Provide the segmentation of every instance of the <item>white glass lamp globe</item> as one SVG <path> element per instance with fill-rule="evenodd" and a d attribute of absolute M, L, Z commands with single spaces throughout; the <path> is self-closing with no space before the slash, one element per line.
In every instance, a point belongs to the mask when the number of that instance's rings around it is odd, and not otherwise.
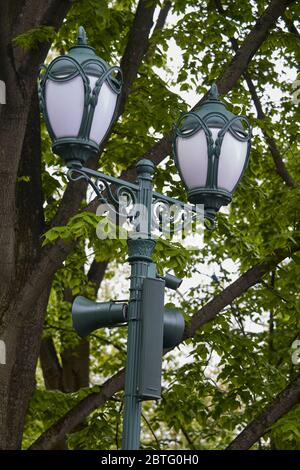
<path fill-rule="evenodd" d="M 182 115 L 176 127 L 173 145 L 175 161 L 182 180 L 187 190 L 189 201 L 193 203 L 204 204 L 204 209 L 207 215 L 213 218 L 222 205 L 227 205 L 231 200 L 232 194 L 237 186 L 246 168 L 250 149 L 251 129 L 245 117 L 232 114 L 218 98 L 217 86 L 213 84 L 208 99 L 193 111 Z"/>
<path fill-rule="evenodd" d="M 84 29 L 80 26 L 77 39 L 77 45 L 71 48 L 68 55 L 58 57 L 51 62 L 48 68 L 44 68 L 45 72 L 40 81 L 40 102 L 42 111 L 44 115 L 48 131 L 53 141 L 53 151 L 69 162 L 82 164 L 90 157 L 98 153 L 100 147 L 116 116 L 117 107 L 121 89 L 121 70 L 117 67 L 109 67 L 107 63 L 96 55 L 94 49 L 87 45 L 87 39 Z"/>

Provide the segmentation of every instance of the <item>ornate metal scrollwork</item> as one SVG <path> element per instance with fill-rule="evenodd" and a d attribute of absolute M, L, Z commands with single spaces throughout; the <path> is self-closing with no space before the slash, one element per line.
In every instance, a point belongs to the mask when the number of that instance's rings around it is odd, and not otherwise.
<path fill-rule="evenodd" d="M 137 200 L 139 186 L 135 184 L 116 178 L 108 176 L 102 173 L 83 167 L 74 167 L 69 169 L 67 176 L 70 181 L 74 181 L 85 180 L 93 189 L 99 202 L 104 204 L 120 218 L 132 222 L 136 214 L 135 207 Z M 212 219 L 197 206 L 185 203 L 158 193 L 154 192 L 152 197 L 151 222 L 152 229 L 157 230 L 162 233 L 171 235 L 184 230 L 190 225 L 200 220 L 204 220 L 204 224 L 207 229 L 212 230 L 215 226 L 215 221 Z"/>
<path fill-rule="evenodd" d="M 152 211 L 152 227 L 158 230 L 162 233 L 166 233 L 172 235 L 178 232 L 187 231 L 189 226 L 197 222 L 202 221 L 204 215 L 202 210 L 198 207 L 190 204 L 184 203 L 178 200 L 154 193 Z"/>
<path fill-rule="evenodd" d="M 107 205 L 111 209 L 119 216 L 124 218 L 125 217 L 130 219 L 133 206 L 137 203 L 137 194 L 138 186 L 131 184 L 130 186 L 123 181 L 116 178 L 110 177 L 98 172 L 84 168 L 71 168 L 68 172 L 68 179 L 71 181 L 77 181 L 82 179 L 88 182 L 94 191 L 100 203 Z"/>

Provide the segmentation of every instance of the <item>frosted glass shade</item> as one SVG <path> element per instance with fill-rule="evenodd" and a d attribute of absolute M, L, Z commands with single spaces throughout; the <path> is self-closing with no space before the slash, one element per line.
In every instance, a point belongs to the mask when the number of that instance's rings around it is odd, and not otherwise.
<path fill-rule="evenodd" d="M 98 97 L 98 101 L 95 109 L 94 114 L 93 120 L 90 132 L 90 139 L 94 141 L 98 144 L 100 144 L 104 137 L 111 123 L 114 113 L 116 105 L 117 99 L 117 95 L 110 87 L 105 81 L 100 90 Z M 93 90 L 98 77 L 89 76 L 91 91 Z"/>
<path fill-rule="evenodd" d="M 186 186 L 190 190 L 196 188 L 205 187 L 207 182 L 208 162 L 208 152 L 206 135 L 202 129 L 190 137 L 177 137 L 176 143 L 178 163 L 182 178 Z M 237 140 L 230 132 L 226 132 L 222 142 L 218 168 L 217 187 L 232 192 L 239 180 L 244 169 L 247 153 L 248 143 Z M 220 131 L 220 128 L 210 128 L 213 140 L 215 142 Z"/>
<path fill-rule="evenodd" d="M 235 138 L 231 133 L 227 132 L 224 137 L 221 148 L 221 151 L 219 159 L 218 176 L 217 184 L 219 188 L 225 189 L 230 192 L 233 191 L 241 176 L 244 168 L 246 159 L 248 146 L 248 142 L 244 141 L 240 141 Z"/>
<path fill-rule="evenodd" d="M 84 85 L 82 77 L 78 75 L 71 80 L 61 81 L 46 80 L 46 105 L 50 124 L 56 138 L 71 137 L 77 137 L 80 129 L 83 116 L 85 96 Z M 91 126 L 90 132 L 87 138 L 89 138 L 99 145 L 103 139 L 111 123 L 114 113 L 118 96 L 105 81 L 101 87 Z M 91 94 L 99 77 L 93 76 L 88 76 L 90 82 Z M 91 106 L 89 106 L 88 113 L 91 111 Z"/>
<path fill-rule="evenodd" d="M 81 76 L 77 76 L 70 80 L 60 82 L 58 81 L 47 80 L 45 94 L 48 117 L 51 126 L 56 138 L 67 137 L 76 137 L 78 134 L 80 129 L 84 107 L 84 84 Z"/>
<path fill-rule="evenodd" d="M 188 189 L 191 189 L 205 186 L 207 177 L 208 161 L 206 136 L 203 130 L 201 130 L 190 137 L 177 137 L 176 141 L 177 149 L 177 154 L 179 169 L 183 180 Z"/>

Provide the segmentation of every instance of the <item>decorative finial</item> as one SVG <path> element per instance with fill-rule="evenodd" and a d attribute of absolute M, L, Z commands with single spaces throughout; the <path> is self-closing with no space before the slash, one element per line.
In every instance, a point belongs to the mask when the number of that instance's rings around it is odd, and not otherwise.
<path fill-rule="evenodd" d="M 77 37 L 77 44 L 80 45 L 86 45 L 88 44 L 88 40 L 86 32 L 83 26 L 80 26 L 78 30 Z"/>
<path fill-rule="evenodd" d="M 219 99 L 219 95 L 218 88 L 215 82 L 214 82 L 211 87 L 210 91 L 209 92 L 209 99 L 212 100 L 217 100 Z"/>
<path fill-rule="evenodd" d="M 152 175 L 154 172 L 154 165 L 152 161 L 147 159 L 141 159 L 136 163 L 136 167 L 138 175 L 145 174 Z"/>

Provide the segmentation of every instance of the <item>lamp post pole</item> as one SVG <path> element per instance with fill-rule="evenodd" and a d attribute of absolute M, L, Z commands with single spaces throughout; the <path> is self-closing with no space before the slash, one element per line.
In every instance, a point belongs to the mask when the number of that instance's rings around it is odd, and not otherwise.
<path fill-rule="evenodd" d="M 167 204 L 175 204 L 183 210 L 187 204 L 153 191 L 152 178 L 154 171 L 154 164 L 149 160 L 142 159 L 136 164 L 137 182 L 132 183 L 71 163 L 68 175 L 69 180 L 76 181 L 84 178 L 89 182 L 96 193 L 99 201 L 115 205 L 113 210 L 121 216 L 125 215 L 120 209 L 116 196 L 129 196 L 134 204 L 134 209 L 130 213 L 134 228 L 128 241 L 128 260 L 131 266 L 130 289 L 128 305 L 122 304 L 92 302 L 80 296 L 74 300 L 72 310 L 73 326 L 81 337 L 100 327 L 117 325 L 126 322 L 128 326 L 127 350 L 125 384 L 125 400 L 122 441 L 122 450 L 139 450 L 140 441 L 141 407 L 143 400 L 155 400 L 161 398 L 161 367 L 164 344 L 166 348 L 174 347 L 181 339 L 184 328 L 184 320 L 180 313 L 173 311 L 168 314 L 164 309 L 164 292 L 165 286 L 176 291 L 182 280 L 169 274 L 164 277 L 158 275 L 152 257 L 156 242 L 151 236 L 154 213 L 151 206 L 156 202 L 163 202 Z M 192 205 L 190 211 L 196 210 Z"/>
<path fill-rule="evenodd" d="M 139 449 L 141 413 L 141 401 L 138 388 L 141 365 L 142 321 L 142 290 L 144 278 L 148 277 L 155 276 L 155 267 L 152 261 L 152 253 L 155 247 L 155 242 L 151 237 L 151 213 L 152 191 L 152 175 L 154 171 L 154 164 L 150 161 L 142 160 L 137 164 L 138 182 L 139 187 L 137 197 L 137 203 L 140 210 L 138 216 L 139 220 L 136 227 L 136 233 L 135 237 L 128 240 L 128 244 L 129 262 L 131 266 L 130 293 L 128 308 L 128 338 L 126 368 L 125 385 L 125 404 L 123 428 L 122 447 L 125 450 L 134 450 Z"/>

